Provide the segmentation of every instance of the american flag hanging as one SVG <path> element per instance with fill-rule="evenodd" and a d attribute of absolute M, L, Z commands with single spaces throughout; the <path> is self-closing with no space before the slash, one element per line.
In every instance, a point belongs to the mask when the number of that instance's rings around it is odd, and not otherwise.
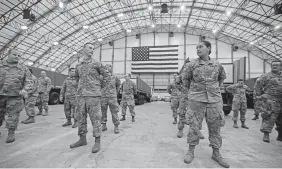
<path fill-rule="evenodd" d="M 168 46 L 155 46 L 137 47 L 133 47 L 132 50 L 132 58 L 131 69 L 131 73 L 164 73 L 162 72 L 169 73 L 174 73 L 178 72 L 178 45 L 172 45 Z"/>

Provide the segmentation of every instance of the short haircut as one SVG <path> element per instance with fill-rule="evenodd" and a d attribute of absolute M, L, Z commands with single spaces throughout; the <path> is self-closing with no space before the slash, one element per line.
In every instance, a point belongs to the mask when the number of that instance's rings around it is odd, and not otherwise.
<path fill-rule="evenodd" d="M 238 79 L 238 81 L 245 81 L 242 79 Z"/>
<path fill-rule="evenodd" d="M 85 43 L 83 47 L 84 47 L 85 49 L 86 45 L 91 44 L 92 45 L 94 44 L 90 42 L 86 42 L 88 43 Z"/>
<path fill-rule="evenodd" d="M 278 60 L 275 60 L 271 62 L 271 65 L 276 62 L 279 62 L 281 66 L 282 64 L 282 62 Z"/>
<path fill-rule="evenodd" d="M 69 71 L 74 70 L 76 69 L 74 68 L 70 68 Z"/>

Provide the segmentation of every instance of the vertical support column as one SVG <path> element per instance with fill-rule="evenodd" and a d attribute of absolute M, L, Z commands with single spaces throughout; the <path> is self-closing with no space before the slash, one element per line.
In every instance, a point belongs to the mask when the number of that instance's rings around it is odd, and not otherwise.
<path fill-rule="evenodd" d="M 233 52 L 234 54 L 233 49 L 234 45 L 232 43 L 231 48 L 231 63 L 235 62 L 234 61 L 234 59 Z"/>
<path fill-rule="evenodd" d="M 156 34 L 154 30 L 153 35 L 153 39 L 154 45 L 155 47 L 156 41 L 156 35 L 154 34 Z"/>
<path fill-rule="evenodd" d="M 112 41 L 112 68 L 114 71 L 114 49 L 115 51 L 114 45 L 114 41 Z"/>
<path fill-rule="evenodd" d="M 125 37 L 125 52 L 124 65 L 124 74 L 128 73 L 126 71 L 126 67 L 127 63 L 126 65 L 127 61 L 127 34 Z"/>
<path fill-rule="evenodd" d="M 139 36 L 140 34 L 139 43 L 139 48 L 141 45 L 141 37 L 142 37 L 140 33 Z"/>
<path fill-rule="evenodd" d="M 99 60 L 101 63 L 102 55 L 102 44 L 100 44 L 100 55 Z"/>
<path fill-rule="evenodd" d="M 155 88 L 155 73 L 153 73 L 153 92 Z"/>
<path fill-rule="evenodd" d="M 186 33 L 184 31 L 184 64 L 185 62 L 187 57 L 186 54 L 187 56 L 186 51 L 186 42 L 187 44 L 186 39 Z"/>
<path fill-rule="evenodd" d="M 266 61 L 267 60 L 263 59 L 263 74 L 267 73 L 266 72 Z"/>
<path fill-rule="evenodd" d="M 170 45 L 170 41 L 171 37 L 170 36 L 170 32 L 168 32 L 168 45 Z"/>
<path fill-rule="evenodd" d="M 215 54 L 216 52 L 216 58 L 218 61 L 218 40 L 219 39 L 215 38 L 216 49 Z"/>
<path fill-rule="evenodd" d="M 251 60 L 250 62 L 250 51 L 248 49 L 247 53 L 248 51 L 248 76 L 249 80 L 251 77 L 251 73 L 250 70 L 251 72 L 250 64 Z"/>

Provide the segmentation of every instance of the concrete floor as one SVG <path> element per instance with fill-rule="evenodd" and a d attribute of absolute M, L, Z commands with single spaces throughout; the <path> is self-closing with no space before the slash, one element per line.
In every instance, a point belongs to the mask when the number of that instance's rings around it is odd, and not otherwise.
<path fill-rule="evenodd" d="M 0 129 L 2 133 L 0 137 L 0 168 L 35 168 L 39 167 L 50 168 L 63 168 L 68 167 L 91 168 L 95 167 L 106 168 L 173 168 L 217 168 L 221 167 L 211 159 L 212 150 L 209 146 L 207 127 L 205 121 L 203 124 L 203 132 L 205 137 L 196 148 L 195 153 L 195 158 L 192 163 L 188 165 L 183 162 L 183 159 L 188 147 L 186 142 L 187 126 L 185 126 L 185 136 L 180 139 L 176 137 L 177 131 L 177 125 L 172 124 L 172 115 L 169 103 L 165 102 L 153 102 L 136 107 L 136 122 L 132 123 L 129 113 L 127 116 L 127 121 L 121 123 L 119 134 L 113 134 L 113 125 L 111 121 L 111 116 L 108 116 L 108 130 L 103 133 L 101 151 L 96 154 L 92 154 L 91 151 L 94 141 L 92 134 L 91 124 L 88 118 L 88 136 L 87 134 L 88 145 L 74 149 L 70 149 L 69 145 L 78 140 L 77 130 L 70 127 L 60 127 L 65 121 L 62 105 L 50 106 L 50 115 L 46 117 L 40 116 L 36 116 L 36 123 L 32 124 L 26 125 L 20 123 L 16 136 L 16 142 L 9 144 L 5 143 L 7 132 L 2 125 Z M 262 142 L 262 134 L 259 130 L 261 119 L 256 121 L 250 120 L 253 115 L 253 110 L 248 110 L 247 115 L 247 124 L 251 128 L 248 130 L 240 128 L 236 129 L 232 128 L 232 120 L 231 116 L 226 116 L 226 125 L 222 128 L 223 146 L 221 150 L 222 156 L 228 161 L 232 168 L 281 168 L 282 164 L 282 142 L 276 141 L 277 131 L 273 131 L 270 136 L 271 142 L 267 143 Z M 26 118 L 25 112 L 23 111 L 20 119 L 22 120 Z"/>

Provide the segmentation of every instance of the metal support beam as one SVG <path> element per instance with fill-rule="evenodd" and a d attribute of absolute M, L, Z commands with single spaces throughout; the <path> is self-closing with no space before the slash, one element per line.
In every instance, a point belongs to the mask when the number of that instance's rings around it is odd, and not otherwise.
<path fill-rule="evenodd" d="M 187 44 L 186 39 L 186 33 L 184 31 L 184 64 L 185 62 L 187 57 L 186 54 L 187 56 L 186 50 L 187 46 L 186 48 L 186 42 Z"/>
<path fill-rule="evenodd" d="M 153 38 L 154 43 L 154 47 L 156 43 L 156 32 L 154 30 L 153 35 L 154 40 Z"/>
<path fill-rule="evenodd" d="M 231 47 L 231 63 L 235 62 L 234 61 L 234 54 L 233 56 L 234 52 L 233 50 L 234 44 L 232 44 Z"/>
<path fill-rule="evenodd" d="M 218 59 L 218 40 L 219 39 L 215 38 L 216 52 L 215 50 L 216 56 L 217 61 Z"/>
<path fill-rule="evenodd" d="M 251 66 L 250 61 L 251 63 L 250 58 L 250 51 L 249 50 L 247 51 L 248 55 L 248 76 L 250 80 L 251 76 L 251 71 L 250 73 L 251 69 L 251 68 L 250 64 Z"/>
<path fill-rule="evenodd" d="M 186 33 L 187 28 L 192 14 L 193 8 L 194 10 L 194 5 L 196 1 L 197 0 L 193 0 L 192 4 L 188 18 L 185 26 L 185 30 L 184 33 Z"/>
<path fill-rule="evenodd" d="M 114 46 L 114 42 L 113 40 L 112 47 L 112 67 L 114 71 L 114 53 L 115 49 Z"/>
<path fill-rule="evenodd" d="M 124 65 L 124 74 L 128 73 L 126 72 L 127 58 L 127 36 L 125 36 L 125 52 Z"/>
<path fill-rule="evenodd" d="M 266 72 L 266 60 L 263 60 L 263 74 L 267 73 Z"/>

